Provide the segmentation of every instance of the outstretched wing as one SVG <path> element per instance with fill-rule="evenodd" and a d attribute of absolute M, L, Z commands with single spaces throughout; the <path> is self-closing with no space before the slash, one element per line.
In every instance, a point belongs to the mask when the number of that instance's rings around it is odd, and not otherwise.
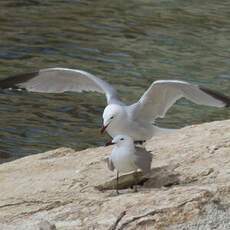
<path fill-rule="evenodd" d="M 89 91 L 94 91 L 105 94 L 107 99 L 107 104 L 114 103 L 120 103 L 116 90 L 109 84 L 103 80 L 87 72 L 80 70 L 71 69 L 63 68 L 50 68 L 46 69 L 43 69 L 37 72 L 30 73 L 18 75 L 6 79 L 0 80 L 0 88 L 4 89 L 9 88 L 22 88 L 32 92 L 51 93 L 60 93 L 68 91 L 76 92 Z"/>
<path fill-rule="evenodd" d="M 224 95 L 212 90 L 194 85 L 187 82 L 175 80 L 158 80 L 160 81 L 155 81 L 143 95 L 137 103 L 131 105 L 133 116 L 137 119 L 148 121 L 153 121 L 159 117 L 164 117 L 166 113 L 169 109 L 175 102 L 183 97 L 197 104 L 204 105 L 219 107 L 230 107 L 230 98 Z"/>
<path fill-rule="evenodd" d="M 152 159 L 153 155 L 148 151 L 147 152 L 144 148 L 138 147 L 136 147 L 135 150 L 136 150 L 135 152 L 135 156 L 136 158 L 135 163 L 139 169 L 140 169 L 144 172 L 142 173 L 146 173 L 150 172 L 151 168 Z"/>

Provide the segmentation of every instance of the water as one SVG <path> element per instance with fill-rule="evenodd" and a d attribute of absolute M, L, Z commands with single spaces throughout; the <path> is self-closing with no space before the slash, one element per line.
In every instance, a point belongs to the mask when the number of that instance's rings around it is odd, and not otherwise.
<path fill-rule="evenodd" d="M 163 79 L 178 79 L 185 80 L 218 90 L 230 96 L 230 1 L 209 0 L 205 1 L 165 0 L 137 0 L 115 1 L 96 0 L 92 1 L 64 0 L 1 0 L 0 5 L 0 78 L 48 67 L 62 67 L 82 69 L 101 76 L 106 80 L 115 85 L 124 100 L 134 102 L 154 80 Z M 57 94 L 59 95 L 27 93 L 0 92 L 0 149 L 18 157 L 28 155 L 63 146 L 79 149 L 103 144 L 108 137 L 99 135 L 99 128 L 101 124 L 101 115 L 105 102 L 104 96 L 92 93 L 79 94 L 75 93 Z M 230 119 L 230 109 L 219 109 L 195 105 L 187 101 L 182 100 L 170 110 L 166 117 L 156 122 L 165 127 L 180 127 L 215 120 Z"/>

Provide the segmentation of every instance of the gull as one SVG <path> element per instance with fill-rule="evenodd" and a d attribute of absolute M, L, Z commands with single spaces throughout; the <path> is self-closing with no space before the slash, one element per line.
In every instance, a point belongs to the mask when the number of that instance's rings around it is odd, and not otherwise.
<path fill-rule="evenodd" d="M 175 102 L 183 97 L 197 104 L 202 105 L 218 107 L 230 107 L 230 97 L 209 89 L 183 81 L 177 80 L 158 80 L 153 82 L 140 98 L 138 101 L 130 105 L 127 105 L 121 101 L 114 87 L 98 77 L 85 71 L 75 69 L 61 68 L 49 68 L 47 69 L 42 69 L 36 72 L 17 75 L 0 81 L 0 88 L 5 89 L 15 89 L 19 90 L 23 89 L 31 92 L 48 93 L 62 93 L 68 91 L 76 92 L 89 91 L 95 91 L 104 94 L 107 100 L 107 105 L 104 110 L 103 115 L 103 125 L 101 129 L 101 133 L 107 132 L 111 137 L 115 137 L 116 135 L 123 134 L 130 136 L 136 141 L 145 141 L 156 135 L 165 131 L 166 130 L 154 125 L 154 121 L 158 118 L 163 118 L 167 112 Z"/>
<path fill-rule="evenodd" d="M 108 141 L 107 145 L 115 145 L 112 151 L 112 154 L 107 158 L 107 162 L 108 168 L 113 172 L 115 168 L 117 172 L 116 181 L 116 190 L 117 194 L 119 194 L 118 189 L 119 172 L 125 173 L 133 171 L 137 171 L 139 169 L 145 174 L 150 172 L 152 159 L 152 154 L 144 149 L 144 148 L 137 147 L 134 145 L 134 141 L 131 137 L 124 135 L 116 135 L 110 143 Z M 135 191 L 137 191 L 137 182 L 135 185 Z"/>

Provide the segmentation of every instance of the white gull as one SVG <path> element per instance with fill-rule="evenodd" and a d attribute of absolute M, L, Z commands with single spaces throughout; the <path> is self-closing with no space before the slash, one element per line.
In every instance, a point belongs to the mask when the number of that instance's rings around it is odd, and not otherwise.
<path fill-rule="evenodd" d="M 50 68 L 48 69 L 43 69 L 37 72 L 18 75 L 0 81 L 0 88 L 4 89 L 9 88 L 24 89 L 31 92 L 52 93 L 60 93 L 68 91 L 76 92 L 89 91 L 94 91 L 105 94 L 107 101 L 107 105 L 104 110 L 103 115 L 103 126 L 101 130 L 102 134 L 106 130 L 110 136 L 115 137 L 116 135 L 123 134 L 130 136 L 136 141 L 144 141 L 165 130 L 153 125 L 153 123 L 158 117 L 163 118 L 169 109 L 175 102 L 183 97 L 197 104 L 218 107 L 230 107 L 230 98 L 218 92 L 196 85 L 184 81 L 176 80 L 160 80 L 153 82 L 136 103 L 129 105 L 127 105 L 120 100 L 115 89 L 105 81 L 87 72 L 81 70 L 62 68 Z"/>
<path fill-rule="evenodd" d="M 124 135 L 118 135 L 113 138 L 113 140 L 107 145 L 111 144 L 115 145 L 112 151 L 112 153 L 107 160 L 108 168 L 113 172 L 115 168 L 117 172 L 117 183 L 116 190 L 118 194 L 118 185 L 119 173 L 125 173 L 133 171 L 137 171 L 139 169 L 145 174 L 149 172 L 150 172 L 152 159 L 152 154 L 144 149 L 139 147 L 135 147 L 133 139 L 131 137 Z M 137 191 L 137 189 L 136 184 L 135 185 L 135 191 Z"/>

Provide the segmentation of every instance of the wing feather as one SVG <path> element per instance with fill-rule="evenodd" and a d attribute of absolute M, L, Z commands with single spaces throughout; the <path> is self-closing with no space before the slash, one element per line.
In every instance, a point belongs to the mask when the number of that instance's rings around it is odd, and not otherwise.
<path fill-rule="evenodd" d="M 108 104 L 113 103 L 120 103 L 116 90 L 109 84 L 105 81 L 87 72 L 81 70 L 62 68 L 50 68 L 46 69 L 43 69 L 37 72 L 17 75 L 0 81 L 0 88 L 6 89 L 7 88 L 22 88 L 32 92 L 51 93 L 60 93 L 68 91 L 76 92 L 89 91 L 94 91 L 105 94 Z"/>
<path fill-rule="evenodd" d="M 149 172 L 150 172 L 151 168 L 152 159 L 153 155 L 148 151 L 147 152 L 144 148 L 138 147 L 136 147 L 135 150 L 136 150 L 135 152 L 135 156 L 136 158 L 135 163 L 139 169 L 140 168 L 145 174 Z"/>
<path fill-rule="evenodd" d="M 174 80 L 158 80 L 160 81 L 155 81 L 143 95 L 138 102 L 132 105 L 132 112 L 135 118 L 142 120 L 153 121 L 159 117 L 164 117 L 168 110 L 175 102 L 183 97 L 197 104 L 204 105 L 219 107 L 226 107 L 230 106 L 230 98 L 224 95 L 211 90 L 194 85 L 187 82 Z"/>
<path fill-rule="evenodd" d="M 105 157 L 105 160 L 109 169 L 112 171 L 114 171 L 115 168 L 113 163 L 111 157 L 107 157 L 106 159 Z"/>

